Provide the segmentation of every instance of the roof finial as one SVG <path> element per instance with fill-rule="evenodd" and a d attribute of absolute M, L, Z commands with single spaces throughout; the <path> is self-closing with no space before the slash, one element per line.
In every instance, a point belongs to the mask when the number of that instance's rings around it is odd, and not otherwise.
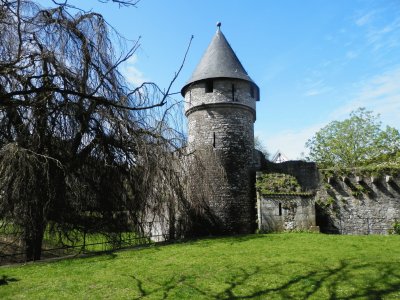
<path fill-rule="evenodd" d="M 221 22 L 217 22 L 216 26 L 217 26 L 220 31 L 221 23 Z"/>

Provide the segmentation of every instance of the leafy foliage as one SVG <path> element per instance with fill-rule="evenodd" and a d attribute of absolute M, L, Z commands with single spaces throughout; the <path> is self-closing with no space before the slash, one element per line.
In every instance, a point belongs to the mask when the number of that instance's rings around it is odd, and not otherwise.
<path fill-rule="evenodd" d="M 393 225 L 393 233 L 400 235 L 400 223 L 399 221 L 395 221 Z"/>
<path fill-rule="evenodd" d="M 350 168 L 340 167 L 333 167 L 329 168 L 321 169 L 320 170 L 325 179 L 332 177 L 338 177 L 351 175 L 360 176 L 369 176 L 380 177 L 386 175 L 396 176 L 396 175 L 400 174 L 400 154 L 399 152 L 388 161 L 378 162 L 369 164 L 364 166 Z"/>
<path fill-rule="evenodd" d="M 310 139 L 306 142 L 306 147 L 310 149 L 310 154 L 308 159 L 316 162 L 322 167 L 337 167 L 341 168 L 361 166 L 380 162 L 389 161 L 399 155 L 400 147 L 400 134 L 398 130 L 389 126 L 382 130 L 382 125 L 378 115 L 373 115 L 372 111 L 368 111 L 364 108 L 360 108 L 350 113 L 350 118 L 340 121 L 334 121 L 329 124 L 320 130 Z"/>

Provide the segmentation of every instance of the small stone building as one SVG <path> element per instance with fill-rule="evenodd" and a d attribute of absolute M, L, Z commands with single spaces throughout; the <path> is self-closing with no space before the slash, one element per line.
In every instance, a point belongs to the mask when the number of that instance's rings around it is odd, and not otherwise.
<path fill-rule="evenodd" d="M 258 217 L 258 227 L 261 232 L 293 231 L 305 231 L 316 230 L 315 202 L 314 195 L 305 196 L 303 195 L 277 194 L 263 195 L 259 194 L 257 199 Z"/>
<path fill-rule="evenodd" d="M 291 231 L 304 231 L 317 230 L 316 223 L 315 196 L 315 186 L 305 178 L 306 173 L 311 177 L 315 168 L 315 164 L 311 163 L 297 162 L 287 162 L 278 164 L 267 162 L 264 166 L 263 172 L 257 172 L 257 178 L 256 182 L 257 192 L 257 219 L 259 231 L 264 232 Z M 312 171 L 307 173 L 307 169 Z"/>

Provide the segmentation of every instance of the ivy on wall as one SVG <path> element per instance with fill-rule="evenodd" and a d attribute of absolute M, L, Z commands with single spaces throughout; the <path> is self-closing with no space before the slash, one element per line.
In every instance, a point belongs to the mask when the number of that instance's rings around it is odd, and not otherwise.
<path fill-rule="evenodd" d="M 303 192 L 300 185 L 295 177 L 287 174 L 277 173 L 266 173 L 257 177 L 256 186 L 257 191 L 263 195 L 294 195 L 307 196 L 311 193 Z"/>
<path fill-rule="evenodd" d="M 338 177 L 349 176 L 353 175 L 356 176 L 377 177 L 381 177 L 385 175 L 396 176 L 400 174 L 400 158 L 393 160 L 380 163 L 372 164 L 360 167 L 352 168 L 335 168 L 319 169 L 324 178 L 326 179 L 330 177 Z"/>

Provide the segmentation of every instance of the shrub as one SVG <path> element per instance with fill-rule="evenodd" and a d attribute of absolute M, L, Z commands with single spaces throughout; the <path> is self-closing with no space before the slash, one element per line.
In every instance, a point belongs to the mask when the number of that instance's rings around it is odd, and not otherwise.
<path fill-rule="evenodd" d="M 257 178 L 256 185 L 257 190 L 262 194 L 281 193 L 301 193 L 301 187 L 295 177 L 290 175 L 278 173 L 269 173 L 267 174 L 263 174 L 261 177 Z"/>
<path fill-rule="evenodd" d="M 396 234 L 400 234 L 400 221 L 398 221 L 396 220 L 393 225 L 393 233 Z"/>

